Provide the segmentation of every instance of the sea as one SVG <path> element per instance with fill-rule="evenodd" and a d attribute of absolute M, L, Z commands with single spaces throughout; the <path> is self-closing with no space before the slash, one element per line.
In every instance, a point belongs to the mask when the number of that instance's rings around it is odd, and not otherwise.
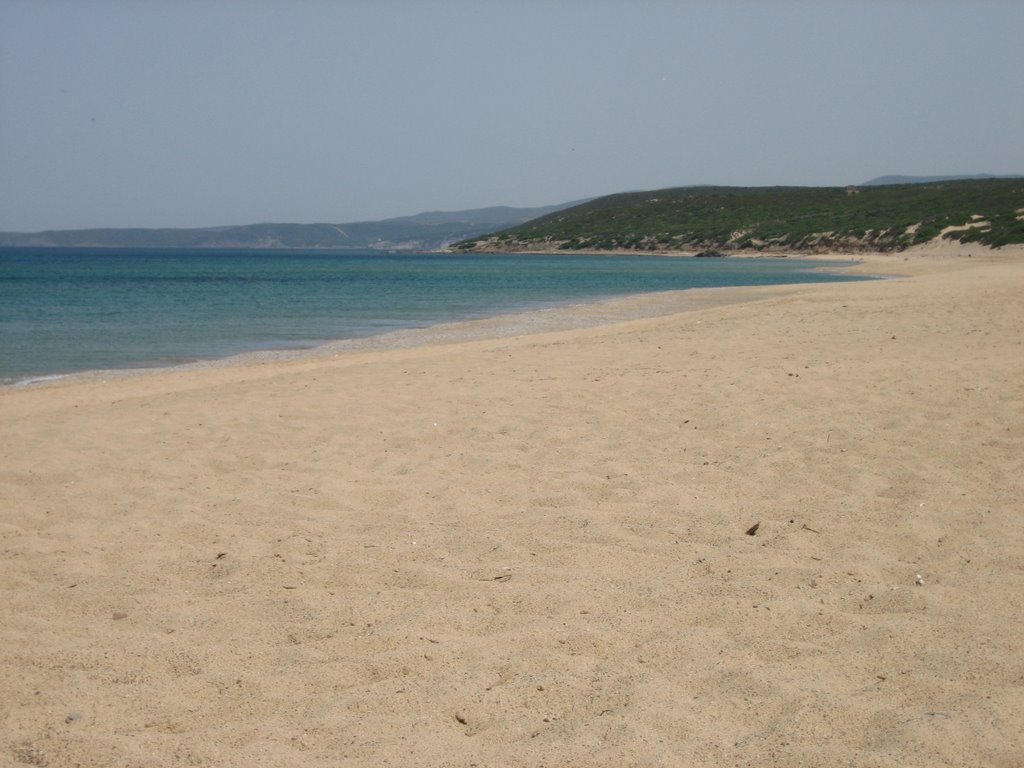
<path fill-rule="evenodd" d="M 0 385 L 6 386 L 84 371 L 169 366 L 264 350 L 301 350 L 344 339 L 365 339 L 396 331 L 589 302 L 628 295 L 696 288 L 858 280 L 866 278 L 827 270 L 845 262 L 774 259 L 664 257 L 660 256 L 472 254 L 316 250 L 36 248 L 0 247 Z"/>

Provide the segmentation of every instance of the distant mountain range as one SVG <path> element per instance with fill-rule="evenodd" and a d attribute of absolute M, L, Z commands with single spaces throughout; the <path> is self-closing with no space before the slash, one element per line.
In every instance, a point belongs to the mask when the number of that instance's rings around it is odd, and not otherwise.
<path fill-rule="evenodd" d="M 274 223 L 189 229 L 169 228 L 158 229 L 126 228 L 55 230 L 32 233 L 0 232 L 0 246 L 176 248 L 299 248 L 404 250 L 438 250 L 454 242 L 518 225 L 535 218 L 586 202 L 574 201 L 558 205 L 530 208 L 518 208 L 501 206 L 450 212 L 435 211 L 377 221 L 334 224 L 312 224 Z"/>
<path fill-rule="evenodd" d="M 970 175 L 926 176 L 887 175 L 875 178 L 861 184 L 861 186 L 875 186 L 930 183 L 952 181 L 995 179 L 1006 179 L 1023 178 L 1019 175 L 1007 175 L 976 174 Z"/>

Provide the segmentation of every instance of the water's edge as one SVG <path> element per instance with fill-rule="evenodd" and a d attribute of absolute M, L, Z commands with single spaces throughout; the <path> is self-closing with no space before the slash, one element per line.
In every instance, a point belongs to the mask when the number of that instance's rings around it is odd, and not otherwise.
<path fill-rule="evenodd" d="M 0 390 L 44 386 L 60 383 L 117 379 L 164 373 L 331 357 L 347 353 L 404 349 L 506 338 L 594 327 L 779 297 L 819 283 L 804 282 L 746 286 L 702 287 L 668 291 L 640 293 L 585 301 L 569 301 L 544 308 L 500 313 L 480 318 L 441 322 L 423 327 L 402 329 L 363 337 L 337 339 L 313 346 L 286 348 L 265 348 L 217 357 L 199 358 L 181 362 L 122 368 L 95 369 L 33 376 L 0 384 Z M 855 263 L 819 268 L 823 271 L 841 272 Z M 880 276 L 863 279 L 886 279 Z"/>

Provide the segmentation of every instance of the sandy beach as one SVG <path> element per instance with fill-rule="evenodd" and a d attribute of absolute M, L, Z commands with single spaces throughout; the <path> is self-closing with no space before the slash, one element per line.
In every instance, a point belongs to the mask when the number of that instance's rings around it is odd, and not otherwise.
<path fill-rule="evenodd" d="M 866 259 L 855 269 L 898 279 L 697 293 L 679 311 L 585 327 L 492 338 L 485 333 L 398 349 L 335 350 L 298 358 L 59 381 L 0 391 L 0 765 L 62 766 L 1024 766 L 1024 261 L 1024 250 L 941 245 Z"/>

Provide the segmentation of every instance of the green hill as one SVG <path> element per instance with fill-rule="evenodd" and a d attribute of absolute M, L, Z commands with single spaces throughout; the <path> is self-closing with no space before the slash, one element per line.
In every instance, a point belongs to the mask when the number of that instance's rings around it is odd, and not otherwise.
<path fill-rule="evenodd" d="M 791 251 L 862 250 L 898 250 L 939 236 L 996 247 L 1024 241 L 1024 179 L 1013 178 L 859 187 L 689 187 L 610 195 L 497 232 L 456 243 L 455 249 L 478 251 L 562 250 Z"/>

